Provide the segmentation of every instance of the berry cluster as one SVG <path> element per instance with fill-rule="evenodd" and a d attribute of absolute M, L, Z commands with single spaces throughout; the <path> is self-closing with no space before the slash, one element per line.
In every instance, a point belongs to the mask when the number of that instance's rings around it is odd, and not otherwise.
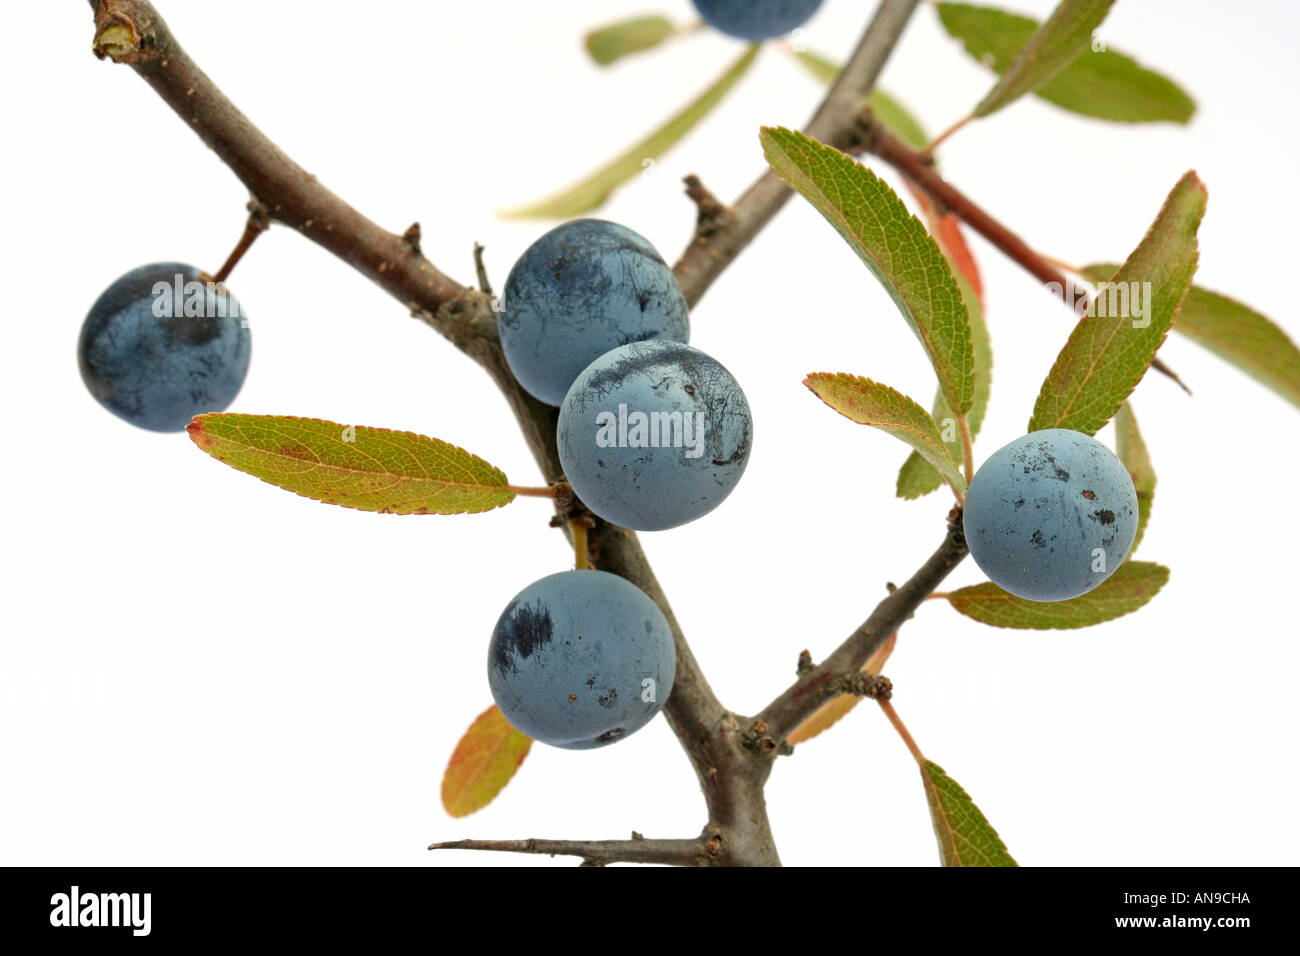
<path fill-rule="evenodd" d="M 635 530 L 660 530 L 680 526 L 711 511 L 732 491 L 746 467 L 752 440 L 752 419 L 743 391 L 725 367 L 688 343 L 688 308 L 669 266 L 646 239 L 620 225 L 586 218 L 565 224 L 539 238 L 516 263 L 506 282 L 499 325 L 504 354 L 519 384 L 540 401 L 560 406 L 556 440 L 565 477 L 584 506 L 603 520 Z M 492 694 L 503 715 L 523 734 L 555 746 L 582 750 L 620 740 L 651 720 L 672 689 L 676 660 L 672 633 L 659 607 L 633 584 L 603 571 L 577 570 L 546 576 L 521 591 L 502 613 L 492 636 L 488 666 Z"/>

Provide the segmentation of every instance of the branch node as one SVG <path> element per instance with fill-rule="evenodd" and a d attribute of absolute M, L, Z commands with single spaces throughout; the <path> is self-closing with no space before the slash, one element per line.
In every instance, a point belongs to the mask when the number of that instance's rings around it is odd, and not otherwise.
<path fill-rule="evenodd" d="M 418 256 L 422 254 L 420 243 L 421 242 L 422 234 L 420 223 L 417 221 L 411 224 L 405 231 L 402 236 L 403 239 L 413 253 Z"/>
<path fill-rule="evenodd" d="M 101 3 L 97 9 L 96 28 L 92 49 L 98 59 L 110 58 L 116 63 L 133 63 L 141 59 L 144 42 L 143 33 L 131 17 L 120 11 L 110 11 L 110 4 Z"/>
<path fill-rule="evenodd" d="M 815 667 L 809 650 L 805 649 L 800 652 L 796 669 L 796 674 L 801 677 L 813 671 Z"/>
<path fill-rule="evenodd" d="M 742 744 L 749 750 L 766 755 L 770 755 L 778 750 L 780 745 L 777 740 L 770 735 L 768 724 L 761 720 L 756 720 L 741 736 Z"/>
<path fill-rule="evenodd" d="M 686 195 L 694 202 L 697 208 L 697 222 L 694 239 L 699 242 L 704 240 L 730 225 L 734 218 L 731 210 L 717 199 L 702 183 L 697 175 L 691 174 L 684 177 Z"/>
<path fill-rule="evenodd" d="M 840 692 L 862 698 L 881 700 L 889 700 L 892 696 L 892 683 L 889 678 L 879 675 L 873 675 L 863 670 L 855 673 L 841 677 L 837 683 Z"/>

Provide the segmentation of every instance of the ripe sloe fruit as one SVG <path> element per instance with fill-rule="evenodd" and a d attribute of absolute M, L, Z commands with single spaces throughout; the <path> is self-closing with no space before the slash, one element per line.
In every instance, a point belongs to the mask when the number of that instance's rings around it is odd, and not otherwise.
<path fill-rule="evenodd" d="M 1137 525 L 1138 503 L 1133 483 L 1124 466 L 1108 448 L 1090 436 L 1069 429 L 1047 429 L 1029 433 L 998 450 L 978 470 L 967 492 L 964 513 L 964 533 L 973 559 L 995 584 L 1020 597 L 1041 602 L 1069 600 L 1096 588 L 1122 563 L 1133 543 Z"/>
<path fill-rule="evenodd" d="M 788 34 L 811 18 L 823 0 L 694 0 L 695 7 L 705 21 L 715 28 L 731 36 L 752 41 L 760 41 Z"/>
<path fill-rule="evenodd" d="M 198 268 L 180 263 L 157 263 L 137 268 L 117 279 L 94 303 L 83 324 L 78 345 L 78 359 L 83 380 L 93 396 L 114 414 L 139 427 L 162 432 L 182 430 L 195 414 L 224 410 L 234 399 L 246 377 L 251 351 L 251 337 L 236 299 L 202 280 Z"/>
<path fill-rule="evenodd" d="M 662 707 L 673 687 L 676 660 L 672 634 L 662 612 L 644 592 L 624 579 L 602 571 L 582 570 L 556 573 L 539 579 L 520 592 L 502 612 L 491 638 L 488 661 L 489 682 L 495 702 L 510 724 L 530 738 L 565 749 L 592 749 L 625 738 L 649 722 Z"/>
<path fill-rule="evenodd" d="M 602 355 L 577 377 L 561 408 L 557 432 L 558 451 L 566 477 L 583 503 L 603 519 L 635 530 L 661 530 L 687 523 L 711 511 L 731 492 L 745 470 L 752 442 L 752 417 L 744 393 L 726 368 L 700 350 L 676 342 L 654 341 L 626 345 Z"/>
<path fill-rule="evenodd" d="M 558 406 L 577 375 L 598 356 L 625 343 L 657 339 L 687 342 L 689 337 L 688 307 L 669 267 L 647 239 L 620 225 L 602 220 L 581 219 L 561 225 L 542 236 L 526 250 L 507 277 L 499 320 L 500 337 L 507 362 L 521 385 L 538 400 Z"/>

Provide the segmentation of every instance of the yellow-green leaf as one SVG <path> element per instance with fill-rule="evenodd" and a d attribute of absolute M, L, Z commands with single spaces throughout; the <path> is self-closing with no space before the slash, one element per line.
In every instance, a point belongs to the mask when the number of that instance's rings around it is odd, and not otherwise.
<path fill-rule="evenodd" d="M 923 149 L 928 143 L 930 138 L 922 125 L 898 99 L 880 89 L 873 89 L 868 100 L 870 109 L 875 118 L 910 147 L 917 150 Z"/>
<path fill-rule="evenodd" d="M 828 86 L 833 82 L 841 70 L 841 66 L 822 54 L 805 49 L 791 51 L 795 58 L 813 77 L 823 84 Z"/>
<path fill-rule="evenodd" d="M 645 15 L 614 23 L 589 31 L 585 38 L 585 47 L 594 61 L 603 66 L 608 65 L 623 57 L 653 48 L 674 34 L 676 28 L 669 19 L 660 15 Z"/>
<path fill-rule="evenodd" d="M 989 92 L 973 111 L 975 117 L 986 116 L 1008 105 L 1023 95 L 1034 91 L 1062 72 L 1091 44 L 1093 32 L 1106 16 L 1115 0 L 1062 0 L 1049 17 L 1029 38 Z"/>
<path fill-rule="evenodd" d="M 820 734 L 835 724 L 858 704 L 860 698 L 852 694 L 840 694 L 825 703 L 785 738 L 788 744 L 795 745 L 805 742 Z M 879 675 L 895 646 L 898 634 L 893 634 L 878 648 L 863 666 L 861 670 L 874 676 Z"/>
<path fill-rule="evenodd" d="M 759 50 L 759 45 L 751 45 L 737 61 L 698 97 L 660 127 L 612 161 L 580 182 L 538 203 L 504 211 L 502 215 L 518 218 L 568 218 L 588 212 L 601 206 L 612 191 L 644 171 L 647 166 L 679 141 L 716 106 L 751 66 Z"/>
<path fill-rule="evenodd" d="M 1130 556 L 1134 553 L 1144 534 L 1150 516 L 1156 485 L 1156 476 L 1147 447 L 1140 432 L 1130 402 L 1125 402 L 1115 416 L 1117 453 L 1133 481 L 1138 501 L 1138 523 L 1134 540 L 1129 552 Z"/>
<path fill-rule="evenodd" d="M 878 88 L 873 88 L 869 98 L 869 106 L 876 119 L 913 149 L 922 149 L 930 140 L 922 125 L 897 98 Z M 822 55 L 805 49 L 791 52 L 815 79 L 829 86 L 840 72 L 840 66 Z"/>
<path fill-rule="evenodd" d="M 939 847 L 942 865 L 946 867 L 1013 867 L 1018 865 L 995 830 L 963 788 L 933 761 L 926 760 L 920 769 Z"/>
<path fill-rule="evenodd" d="M 761 137 L 765 154 L 775 173 L 813 204 L 844 238 L 891 295 L 928 354 L 945 397 L 953 410 L 968 413 L 974 398 L 974 360 L 968 311 L 950 265 L 927 230 L 886 183 L 848 156 L 801 133 L 782 128 L 762 128 Z"/>
<path fill-rule="evenodd" d="M 973 403 L 967 419 L 973 437 L 977 436 L 988 408 L 991 388 L 992 360 L 991 344 L 979 300 L 970 284 L 958 274 L 958 281 L 965 297 L 969 315 L 975 364 L 974 373 L 975 388 Z M 914 499 L 936 490 L 943 482 L 942 476 L 917 452 L 912 452 L 901 467 L 897 481 L 896 494 L 906 499 Z M 954 413 L 939 389 L 936 393 L 933 416 L 951 458 L 960 468 L 964 461 L 964 452 Z"/>
<path fill-rule="evenodd" d="M 529 752 L 532 741 L 509 724 L 494 704 L 476 719 L 457 744 L 444 773 L 441 789 L 441 799 L 446 812 L 453 817 L 463 817 L 478 811 L 492 801 L 511 779 Z"/>
<path fill-rule="evenodd" d="M 1084 317 L 1079 321 L 1042 386 L 1028 429 L 1068 428 L 1092 435 L 1111 418 L 1141 379 L 1161 346 L 1186 294 L 1197 265 L 1197 231 L 1206 207 L 1206 189 L 1194 172 L 1189 172 L 1174 187 L 1145 237 L 1107 286 L 1099 288 Z"/>
<path fill-rule="evenodd" d="M 1172 328 L 1239 369 L 1294 405 L 1300 408 L 1300 350 L 1281 328 L 1264 316 L 1245 305 L 1224 295 L 1192 285 Z M 1083 273 L 1094 282 L 1104 281 L 1114 274 L 1117 268 L 1109 263 L 1087 266 Z"/>
<path fill-rule="evenodd" d="M 833 409 L 853 421 L 886 431 L 913 447 L 932 465 L 956 491 L 964 491 L 965 485 L 959 468 L 949 455 L 933 419 L 918 403 L 890 387 L 865 378 L 844 373 L 812 373 L 804 380 L 804 384 Z"/>
<path fill-rule="evenodd" d="M 960 613 L 991 626 L 1022 629 L 1069 629 L 1086 627 L 1112 620 L 1136 610 L 1150 601 L 1169 579 L 1169 569 L 1151 562 L 1126 561 L 1105 582 L 1086 594 L 1062 602 L 1034 602 L 1014 596 L 990 582 L 956 590 L 948 595 L 949 602 Z"/>
<path fill-rule="evenodd" d="M 1034 90 L 1034 95 L 1074 113 L 1115 122 L 1188 122 L 1197 108 L 1189 95 L 1167 77 L 1143 67 L 1131 58 L 1111 48 L 1093 49 L 1076 56 L 1063 70 Z M 969 54 L 1002 75 L 1039 28 L 1039 21 L 993 8 L 961 3 L 938 3 L 937 10 L 947 32 L 961 41 Z"/>
<path fill-rule="evenodd" d="M 350 426 L 324 420 L 283 416 L 214 413 L 197 416 L 186 428 L 195 444 L 214 458 L 274 485 L 323 502 L 368 511 L 401 514 L 452 514 L 487 511 L 510 502 L 515 496 L 501 471 L 465 450 L 439 440 L 407 432 L 361 426 Z"/>

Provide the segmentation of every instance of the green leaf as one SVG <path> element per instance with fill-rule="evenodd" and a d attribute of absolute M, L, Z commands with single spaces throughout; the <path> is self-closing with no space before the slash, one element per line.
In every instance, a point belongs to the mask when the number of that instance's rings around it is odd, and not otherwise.
<path fill-rule="evenodd" d="M 929 138 L 921 124 L 914 117 L 896 98 L 877 87 L 870 94 L 869 105 L 877 120 L 913 149 L 920 150 L 928 144 Z M 816 78 L 826 85 L 830 85 L 839 73 L 840 66 L 822 55 L 806 50 L 792 51 L 797 60 Z"/>
<path fill-rule="evenodd" d="M 1300 351 L 1281 328 L 1264 316 L 1245 305 L 1223 295 L 1193 285 L 1187 294 L 1173 328 L 1257 380 L 1294 405 L 1300 408 Z M 1115 272 L 1115 265 L 1097 264 L 1084 268 L 1084 275 L 1094 282 L 1107 280 Z"/>
<path fill-rule="evenodd" d="M 921 772 L 943 867 L 1018 867 L 996 831 L 963 788 L 933 761 L 925 760 Z"/>
<path fill-rule="evenodd" d="M 904 106 L 896 98 L 879 89 L 874 89 L 869 97 L 869 105 L 875 118 L 913 149 L 921 150 L 929 143 L 930 138 L 922 126 Z"/>
<path fill-rule="evenodd" d="M 1028 40 L 991 90 L 972 112 L 975 117 L 987 116 L 1008 105 L 1024 94 L 1034 91 L 1063 70 L 1090 45 L 1093 32 L 1105 18 L 1115 0 L 1062 0 L 1044 23 Z"/>
<path fill-rule="evenodd" d="M 792 51 L 797 61 L 816 79 L 824 85 L 832 84 L 840 72 L 841 66 L 824 55 L 804 49 Z"/>
<path fill-rule="evenodd" d="M 1025 629 L 1069 629 L 1086 627 L 1112 620 L 1134 611 L 1150 601 L 1168 580 L 1169 570 L 1159 564 L 1129 560 L 1125 562 L 1103 583 L 1084 595 L 1062 602 L 1034 602 L 1013 595 L 990 582 L 956 590 L 948 595 L 949 602 L 957 611 L 980 622 L 998 627 Z"/>
<path fill-rule="evenodd" d="M 970 284 L 958 274 L 958 281 L 966 300 L 970 322 L 974 359 L 974 399 L 967 419 L 973 438 L 977 436 L 987 411 L 991 391 L 992 357 L 991 342 L 978 298 Z M 908 456 L 899 472 L 896 492 L 898 496 L 907 499 L 915 499 L 936 490 L 943 482 L 942 476 L 916 451 Z M 940 390 L 936 391 L 933 416 L 951 458 L 960 468 L 964 462 L 964 453 L 954 414 Z"/>
<path fill-rule="evenodd" d="M 1114 122 L 1188 122 L 1195 111 L 1195 102 L 1176 84 L 1161 74 L 1144 68 L 1128 56 L 1112 49 L 1084 52 L 1053 77 L 1033 91 L 1038 97 L 1075 113 Z M 1037 20 L 992 8 L 960 3 L 940 3 L 937 10 L 947 33 L 962 41 L 968 54 L 1003 75 L 1040 26 Z"/>
<path fill-rule="evenodd" d="M 474 455 L 446 442 L 407 432 L 360 426 L 348 426 L 324 420 L 279 416 L 215 413 L 199 415 L 186 427 L 191 438 L 203 451 L 236 469 L 303 496 L 349 508 L 394 514 L 454 514 L 486 511 L 509 503 L 515 496 L 502 472 Z"/>
<path fill-rule="evenodd" d="M 759 45 L 752 45 L 735 63 L 698 97 L 660 127 L 605 166 L 582 181 L 538 203 L 502 212 L 504 216 L 519 218 L 568 218 L 588 212 L 603 204 L 612 191 L 644 171 L 646 161 L 656 159 L 678 142 L 716 106 L 751 66 L 759 50 Z"/>
<path fill-rule="evenodd" d="M 469 728 L 458 743 L 450 759 L 442 780 L 441 797 L 444 808 L 452 817 L 464 817 L 481 809 L 493 800 L 512 778 L 530 750 L 532 740 L 514 729 L 494 705 L 480 715 Z"/>
<path fill-rule="evenodd" d="M 800 133 L 782 128 L 762 128 L 761 137 L 768 162 L 782 179 L 808 199 L 843 237 L 885 287 L 924 346 L 933 365 L 944 396 L 953 409 L 964 414 L 970 410 L 974 396 L 974 364 L 970 324 L 962 294 L 948 262 L 927 230 L 886 183 L 844 154 Z"/>
<path fill-rule="evenodd" d="M 1197 266 L 1197 230 L 1206 208 L 1206 189 L 1194 172 L 1189 172 L 1174 187 L 1146 236 L 1115 275 L 1108 290 L 1101 288 L 1072 332 L 1043 385 L 1028 429 L 1069 428 L 1092 435 L 1111 418 L 1142 378 L 1173 323 Z"/>
<path fill-rule="evenodd" d="M 1115 418 L 1116 430 L 1117 454 L 1133 481 L 1138 501 L 1138 522 L 1135 537 L 1128 554 L 1133 554 L 1144 534 L 1150 516 L 1156 484 L 1156 475 L 1145 443 L 1139 430 L 1130 402 L 1125 402 L 1120 408 Z"/>
<path fill-rule="evenodd" d="M 864 378 L 844 373 L 812 373 L 804 380 L 804 384 L 833 409 L 853 421 L 886 431 L 910 445 L 917 451 L 958 491 L 964 490 L 965 486 L 960 470 L 950 457 L 933 419 L 913 400 L 889 387 Z"/>
<path fill-rule="evenodd" d="M 673 22 L 661 15 L 645 15 L 614 23 L 589 31 L 585 38 L 585 46 L 589 54 L 596 63 L 603 66 L 608 65 L 623 57 L 654 48 L 675 33 Z"/>

